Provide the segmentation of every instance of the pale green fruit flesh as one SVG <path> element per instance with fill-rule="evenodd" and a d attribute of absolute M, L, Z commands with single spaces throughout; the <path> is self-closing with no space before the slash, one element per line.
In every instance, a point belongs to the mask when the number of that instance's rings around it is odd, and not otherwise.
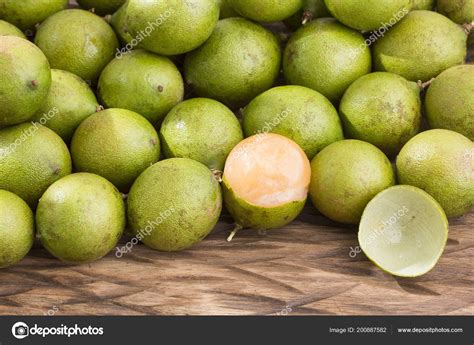
<path fill-rule="evenodd" d="M 122 234 L 125 226 L 125 206 L 121 195 L 111 183 L 99 176 L 87 173 L 77 173 L 65 177 L 51 185 L 41 198 L 37 208 L 36 219 L 37 229 L 42 244 L 52 255 L 63 261 L 75 263 L 82 263 L 96 260 L 104 256 L 116 245 Z"/>
<path fill-rule="evenodd" d="M 4 190 L 0 190 L 0 268 L 6 267 L 16 263 L 24 257 L 32 247 L 34 240 L 34 217 L 33 213 L 29 207 L 21 198 L 14 194 Z"/>
<path fill-rule="evenodd" d="M 437 10 L 442 14 L 446 16 L 455 22 L 459 24 L 466 24 L 470 23 L 474 21 L 474 1 L 470 0 L 437 0 Z"/>
<path fill-rule="evenodd" d="M 433 268 L 443 252 L 448 236 L 448 221 L 442 208 L 430 195 L 418 188 L 405 185 L 399 185 L 387 189 L 378 194 L 370 201 L 365 209 L 360 223 L 358 236 L 360 246 L 369 259 L 383 270 L 393 275 L 405 277 L 415 277 L 425 274 Z"/>
<path fill-rule="evenodd" d="M 22 31 L 15 26 L 14 25 L 2 20 L 0 20 L 0 36 L 14 36 L 18 37 L 23 38 L 25 39 L 26 37 Z"/>
<path fill-rule="evenodd" d="M 260 22 L 274 22 L 283 20 L 291 16 L 303 7 L 305 1 L 301 0 L 287 0 L 283 1 L 277 0 L 261 0 L 257 1 L 251 0 L 227 0 L 231 7 L 237 12 L 243 16 L 252 20 Z"/>
<path fill-rule="evenodd" d="M 95 13 L 102 16 L 113 13 L 119 9 L 125 2 L 127 0 L 78 0 L 79 5 L 83 8 L 88 10 L 93 9 Z"/>

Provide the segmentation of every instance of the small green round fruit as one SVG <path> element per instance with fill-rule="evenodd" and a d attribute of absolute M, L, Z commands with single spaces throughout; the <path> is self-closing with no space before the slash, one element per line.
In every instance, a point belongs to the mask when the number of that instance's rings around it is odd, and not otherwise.
<path fill-rule="evenodd" d="M 411 4 L 411 10 L 433 10 L 435 0 L 410 0 Z"/>
<path fill-rule="evenodd" d="M 365 45 L 363 35 L 339 23 L 334 18 L 320 18 L 309 23 L 300 28 L 290 39 L 285 49 L 283 59 L 283 72 L 288 83 L 309 87 L 321 93 L 333 102 L 338 102 L 349 85 L 363 75 L 370 73 L 371 67 L 371 54 L 369 48 Z"/>
<path fill-rule="evenodd" d="M 466 52 L 467 35 L 462 28 L 447 18 L 432 11 L 412 11 L 374 44 L 374 62 L 376 71 L 385 71 L 398 74 L 412 81 L 427 81 L 435 77 L 443 71 L 452 66 L 464 63 Z"/>
<path fill-rule="evenodd" d="M 165 251 L 176 251 L 186 249 L 199 242 L 210 233 L 216 224 L 220 215 L 222 207 L 222 197 L 220 187 L 212 172 L 204 165 L 196 161 L 185 158 L 172 158 L 157 163 L 143 172 L 134 183 L 128 196 L 128 217 L 129 223 L 136 237 L 146 245 L 154 249 Z"/>
<path fill-rule="evenodd" d="M 111 182 L 120 190 L 126 192 L 135 180 L 145 169 L 159 160 L 160 152 L 160 144 L 157 132 L 147 120 L 138 114 L 128 110 L 111 108 L 94 114 L 83 121 L 74 134 L 71 145 L 71 154 L 75 168 L 79 171 L 93 173 L 104 177 Z"/>
<path fill-rule="evenodd" d="M 43 105 L 46 101 L 51 85 L 51 72 L 47 59 L 38 47 L 25 39 L 14 36 L 0 36 L 0 64 L 1 68 L 0 83 L 0 127 L 21 123 L 29 120 Z"/>
<path fill-rule="evenodd" d="M 35 38 L 35 42 L 44 53 L 48 59 L 52 68 L 64 70 L 74 73 L 86 81 L 95 82 L 103 69 L 114 56 L 115 52 L 118 47 L 118 40 L 112 28 L 100 17 L 90 12 L 77 9 L 63 10 L 53 15 L 40 25 Z"/>
<path fill-rule="evenodd" d="M 426 94 L 425 103 L 426 114 L 429 123 L 432 128 L 439 128 L 452 130 L 462 134 L 472 140 L 474 139 L 474 65 L 462 65 L 452 67 L 440 74 L 431 84 Z"/>
<path fill-rule="evenodd" d="M 279 74 L 281 58 L 280 53 L 280 48 L 277 38 L 269 31 L 259 25 L 242 18 L 230 18 L 219 21 L 210 38 L 201 47 L 186 55 L 184 67 L 186 80 L 200 96 L 215 99 L 232 108 L 244 106 L 257 95 L 271 87 Z"/>
<path fill-rule="evenodd" d="M 136 50 L 117 57 L 109 63 L 100 76 L 98 87 L 99 98 L 106 107 L 113 108 L 121 108 L 134 111 L 146 117 L 151 123 L 155 124 L 163 119 L 170 110 L 183 99 L 184 91 L 184 85 L 180 72 L 170 59 L 150 53 L 144 50 Z"/>
<path fill-rule="evenodd" d="M 28 253 L 32 246 L 34 241 L 34 217 L 33 213 L 29 207 L 21 198 L 14 194 L 4 190 L 0 190 L 0 268 L 9 266 L 18 262 Z"/>
<path fill-rule="evenodd" d="M 65 177 L 51 185 L 40 199 L 36 215 L 37 230 L 42 244 L 52 255 L 65 262 L 78 263 L 88 262 L 99 259 L 105 255 L 116 245 L 122 234 L 125 227 L 125 206 L 121 195 L 110 182 L 99 176 L 87 173 L 77 173 Z"/>
<path fill-rule="evenodd" d="M 194 98 L 183 102 L 174 107 L 168 114 L 162 124 L 160 132 L 160 136 L 163 146 L 164 153 L 167 158 L 180 157 L 193 159 L 200 162 L 213 169 L 222 171 L 227 157 L 230 152 L 243 138 L 243 134 L 239 121 L 232 112 L 224 105 L 212 99 L 200 98 Z"/>
<path fill-rule="evenodd" d="M 126 23 L 131 35 L 140 40 L 141 47 L 155 53 L 162 55 L 176 55 L 185 53 L 193 50 L 202 45 L 209 37 L 213 31 L 219 17 L 219 3 L 215 0 L 165 0 L 159 1 L 137 0 L 129 0 L 126 5 Z"/>
<path fill-rule="evenodd" d="M 328 146 L 315 156 L 311 163 L 312 174 L 309 194 L 315 207 L 324 215 L 333 220 L 341 223 L 358 224 L 364 209 L 369 201 L 379 192 L 395 184 L 395 176 L 390 162 L 383 152 L 373 145 L 359 140 L 342 140 Z"/>
<path fill-rule="evenodd" d="M 309 159 L 313 158 L 316 153 L 333 142 L 344 139 L 341 123 L 337 111 L 328 99 L 316 91 L 302 86 L 288 85 L 273 88 L 263 93 L 250 102 L 243 112 L 243 127 L 246 138 L 259 133 L 270 132 L 285 136 L 294 141 L 304 150 Z"/>
<path fill-rule="evenodd" d="M 275 22 L 283 20 L 291 16 L 303 7 L 305 1 L 301 0 L 287 0 L 283 1 L 277 0 L 262 0 L 258 1 L 250 0 L 227 0 L 231 7 L 238 13 L 244 17 L 259 22 Z"/>
<path fill-rule="evenodd" d="M 63 141 L 58 135 L 48 128 L 36 123 L 25 123 L 0 129 L 0 189 L 4 189 L 15 193 L 28 203 L 30 207 L 35 208 L 38 200 L 47 188 L 54 182 L 62 177 L 71 173 L 71 158 L 67 147 Z"/>
<path fill-rule="evenodd" d="M 0 21 L 0 36 L 15 36 L 21 38 L 26 39 L 25 35 L 20 29 L 13 25 L 5 21 L 1 20 Z"/>
<path fill-rule="evenodd" d="M 51 71 L 52 77 L 52 84 L 46 102 L 33 118 L 33 120 L 40 123 L 56 132 L 66 143 L 69 143 L 76 129 L 82 121 L 98 110 L 99 105 L 93 92 L 85 81 L 70 72 L 52 69 Z"/>
<path fill-rule="evenodd" d="M 339 111 L 346 135 L 351 138 L 357 139 L 371 143 L 389 155 L 397 154 L 406 142 L 419 132 L 421 121 L 421 112 L 420 89 L 416 83 L 408 81 L 402 77 L 395 74 L 384 72 L 376 72 L 363 76 L 356 81 L 346 90 L 339 107 Z"/>
<path fill-rule="evenodd" d="M 99 15 L 104 16 L 108 14 L 112 14 L 118 10 L 127 0 L 77 0 L 78 4 L 84 9 L 89 10 L 93 9 L 93 12 Z"/>
<path fill-rule="evenodd" d="M 369 259 L 383 270 L 393 275 L 405 277 L 415 277 L 425 274 L 433 268 L 439 259 L 445 247 L 448 237 L 448 221 L 442 207 L 429 194 L 418 188 L 406 185 L 399 185 L 387 189 L 379 193 L 370 201 L 365 209 L 360 223 L 358 236 L 360 246 Z"/>
<path fill-rule="evenodd" d="M 124 46 L 130 50 L 135 47 L 139 47 L 139 40 L 133 41 L 134 38 L 130 33 L 126 21 L 127 20 L 126 13 L 126 5 L 121 7 L 110 17 L 109 22 L 112 27 L 116 33 L 120 41 Z M 137 45 L 131 46 L 130 44 L 132 41 Z M 118 56 L 116 53 L 116 57 Z"/>
<path fill-rule="evenodd" d="M 456 23 L 461 24 L 465 24 L 470 23 L 474 21 L 474 0 L 437 0 L 437 11 L 446 16 Z"/>
<path fill-rule="evenodd" d="M 400 152 L 396 161 L 398 181 L 403 184 L 413 185 L 424 190 L 436 199 L 444 209 L 448 217 L 456 217 L 464 215 L 474 207 L 474 143 L 459 133 L 443 129 L 434 129 L 420 133 L 409 141 Z"/>

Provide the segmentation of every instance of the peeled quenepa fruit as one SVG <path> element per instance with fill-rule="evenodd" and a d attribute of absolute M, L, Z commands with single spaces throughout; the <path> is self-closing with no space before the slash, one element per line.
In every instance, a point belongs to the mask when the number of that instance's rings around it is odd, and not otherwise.
<path fill-rule="evenodd" d="M 89 117 L 79 126 L 74 135 L 71 145 L 71 154 L 75 168 L 79 171 L 94 173 L 104 177 L 111 182 L 120 190 L 126 192 L 141 172 L 151 165 L 158 161 L 160 154 L 160 145 L 157 132 L 147 120 L 138 114 L 124 109 L 115 109 L 111 108 L 94 114 Z"/>
<path fill-rule="evenodd" d="M 36 215 L 37 231 L 42 244 L 52 255 L 63 261 L 74 263 L 82 263 L 96 260 L 104 256 L 116 245 L 122 234 L 125 226 L 125 206 L 121 195 L 110 182 L 99 176 L 87 173 L 77 173 L 65 177 L 51 185 L 40 199 Z"/>
<path fill-rule="evenodd" d="M 307 196 L 310 179 L 310 165 L 305 153 L 295 142 L 283 136 L 272 133 L 262 133 L 245 139 L 232 150 L 226 162 L 223 177 L 224 198 L 226 207 L 233 217 L 238 227 L 250 228 L 258 230 L 270 229 L 282 227 L 296 218 L 304 207 Z"/>
<path fill-rule="evenodd" d="M 15 193 L 28 203 L 30 207 L 35 208 L 38 200 L 46 189 L 54 182 L 62 177 L 71 173 L 71 158 L 67 147 L 60 137 L 51 130 L 37 123 L 26 123 L 8 127 L 0 130 L 0 189 L 4 189 Z"/>
<path fill-rule="evenodd" d="M 0 19 L 3 19 L 13 24 L 23 30 L 31 30 L 35 28 L 35 25 L 41 23 L 47 18 L 55 13 L 65 9 L 68 4 L 68 0 L 49 0 L 45 1 L 31 0 L 0 0 Z"/>
<path fill-rule="evenodd" d="M 14 36 L 18 37 L 23 38 L 25 39 L 26 37 L 22 31 L 15 26 L 5 21 L 1 20 L 0 21 L 0 36 Z"/>
<path fill-rule="evenodd" d="M 143 50 L 136 50 L 116 58 L 107 65 L 100 77 L 98 85 L 99 98 L 106 107 L 121 108 L 134 111 L 145 117 L 154 124 L 158 122 L 177 104 L 183 99 L 184 91 L 183 81 L 180 72 L 169 58 L 156 55 Z"/>
<path fill-rule="evenodd" d="M 325 0 L 325 4 L 334 17 L 344 24 L 354 29 L 361 31 L 370 31 L 378 29 L 385 25 L 389 24 L 393 25 L 405 15 L 411 9 L 410 0 L 367 0 L 363 1 L 359 0 Z"/>
<path fill-rule="evenodd" d="M 309 159 L 313 158 L 316 153 L 333 142 L 344 139 L 341 123 L 337 111 L 328 99 L 314 90 L 302 86 L 290 85 L 273 88 L 256 97 L 243 111 L 243 127 L 246 137 L 261 133 L 268 132 L 276 133 L 287 137 L 296 142 L 305 152 Z"/>
<path fill-rule="evenodd" d="M 403 145 L 420 131 L 421 115 L 420 89 L 416 83 L 408 81 L 402 77 L 391 73 L 381 72 L 375 72 L 362 77 L 352 84 L 346 91 L 340 103 L 339 111 L 345 132 L 348 137 L 368 142 L 378 147 L 388 155 L 393 155 L 399 152 Z"/>
<path fill-rule="evenodd" d="M 103 19 L 96 15 L 87 11 L 76 9 L 72 9 L 59 12 L 48 18 L 39 28 L 35 38 L 35 42 L 48 58 L 52 68 L 64 70 L 74 73 L 83 79 L 90 82 L 95 82 L 102 70 L 113 57 L 118 46 L 118 41 L 113 30 Z"/>
<path fill-rule="evenodd" d="M 128 220 L 134 235 L 146 245 L 154 249 L 165 251 L 175 251 L 188 248 L 199 242 L 211 232 L 218 220 L 222 207 L 222 198 L 220 186 L 213 174 L 207 167 L 196 161 L 185 158 L 172 158 L 157 163 L 150 167 L 141 174 L 133 185 L 128 196 Z"/>
<path fill-rule="evenodd" d="M 300 28 L 290 39 L 285 49 L 283 59 L 283 72 L 288 83 L 309 87 L 321 93 L 333 102 L 337 102 L 350 84 L 360 77 L 371 72 L 371 54 L 369 48 L 365 45 L 363 35 L 339 23 L 332 18 L 320 18 L 309 23 Z"/>
<path fill-rule="evenodd" d="M 411 10 L 431 10 L 433 9 L 435 0 L 411 0 Z"/>
<path fill-rule="evenodd" d="M 34 217 L 33 213 L 27 204 L 18 196 L 10 192 L 4 190 L 0 190 L 0 268 L 9 266 L 21 260 L 29 251 L 33 245 L 34 237 Z"/>
<path fill-rule="evenodd" d="M 16 124 L 27 121 L 42 107 L 46 100 L 51 84 L 51 73 L 48 61 L 40 49 L 30 42 L 28 40 L 13 36 L 0 36 L 0 64 L 1 68 L 0 81 L 0 127 Z"/>
<path fill-rule="evenodd" d="M 437 0 L 437 11 L 446 16 L 455 22 L 459 24 L 465 24 L 470 23 L 474 21 L 474 0 Z"/>
<path fill-rule="evenodd" d="M 442 208 L 430 195 L 418 188 L 405 185 L 399 185 L 387 189 L 379 193 L 370 201 L 365 209 L 360 223 L 358 236 L 360 246 L 369 259 L 383 270 L 393 275 L 405 277 L 415 277 L 425 274 L 433 268 L 443 252 L 448 236 L 448 221 Z"/>
<path fill-rule="evenodd" d="M 426 94 L 425 103 L 426 114 L 429 123 L 432 128 L 440 128 L 452 130 L 462 134 L 472 140 L 474 139 L 474 65 L 459 65 L 451 68 L 441 73 L 431 84 Z"/>
<path fill-rule="evenodd" d="M 193 50 L 203 44 L 210 36 L 219 18 L 219 6 L 216 0 L 189 0 L 185 1 L 173 0 L 152 1 L 144 0 L 129 0 L 126 5 L 126 24 L 130 31 L 130 34 L 140 40 L 140 46 L 152 52 L 162 55 L 176 55 L 185 53 Z"/>
<path fill-rule="evenodd" d="M 193 159 L 202 163 L 210 168 L 222 171 L 227 157 L 230 152 L 243 138 L 243 134 L 239 121 L 232 112 L 224 105 L 214 100 L 203 98 L 194 98 L 180 103 L 169 112 L 161 126 L 160 137 L 162 141 L 164 154 L 167 158 L 180 157 Z"/>
<path fill-rule="evenodd" d="M 259 25 L 242 18 L 230 18 L 219 21 L 213 34 L 202 46 L 186 56 L 184 68 L 186 80 L 194 89 L 199 96 L 216 99 L 232 108 L 243 106 L 256 96 L 271 87 L 279 74 L 281 58 L 278 40 L 272 33 Z"/>
<path fill-rule="evenodd" d="M 335 221 L 343 223 L 354 224 L 358 223 L 367 204 L 377 193 L 395 184 L 395 177 L 390 162 L 383 152 L 371 144 L 357 140 L 343 140 L 332 144 L 324 149 L 312 160 L 311 165 L 312 172 L 309 193 L 314 205 L 322 214 Z"/>
<path fill-rule="evenodd" d="M 448 68 L 452 66 L 464 63 L 466 53 L 467 35 L 462 28 L 440 14 L 430 11 L 413 11 L 387 32 L 384 37 L 380 38 L 374 45 L 374 61 L 376 70 L 398 74 L 409 80 L 416 81 L 420 80 L 425 81 L 429 80 Z"/>
<path fill-rule="evenodd" d="M 283 20 L 291 16 L 303 7 L 304 3 L 303 0 L 287 0 L 283 1 L 277 0 L 262 0 L 258 1 L 250 0 L 227 0 L 232 8 L 241 15 L 252 20 L 260 22 L 274 22 Z"/>
<path fill-rule="evenodd" d="M 444 209 L 448 217 L 458 217 L 470 211 L 474 206 L 474 143 L 459 133 L 442 129 L 433 129 L 419 134 L 413 138 L 403 147 L 396 161 L 398 180 L 401 184 L 413 185 L 424 190 L 436 199 Z"/>
<path fill-rule="evenodd" d="M 91 10 L 95 13 L 102 16 L 113 13 L 119 9 L 125 2 L 127 0 L 78 0 L 79 5 L 83 8 L 87 10 Z"/>
<path fill-rule="evenodd" d="M 48 96 L 46 102 L 33 118 L 33 120 L 40 123 L 54 131 L 68 144 L 71 140 L 75 130 L 83 120 L 98 110 L 99 105 L 93 92 L 85 81 L 70 72 L 54 69 L 51 71 L 52 77 L 52 82 L 50 91 Z"/>

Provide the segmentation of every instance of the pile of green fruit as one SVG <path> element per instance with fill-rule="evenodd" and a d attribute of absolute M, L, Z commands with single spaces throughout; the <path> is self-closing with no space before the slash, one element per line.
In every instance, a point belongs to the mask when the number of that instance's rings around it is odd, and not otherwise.
<path fill-rule="evenodd" d="M 317 210 L 335 222 L 359 225 L 359 244 L 366 255 L 382 269 L 399 276 L 418 276 L 432 269 L 442 253 L 448 236 L 448 218 L 468 214 L 474 205 L 474 66 L 466 63 L 468 35 L 474 21 L 474 0 L 323 0 L 125 0 L 80 0 L 72 6 L 67 0 L 0 0 L 0 268 L 16 263 L 28 253 L 36 237 L 52 255 L 66 262 L 81 263 L 99 259 L 115 248 L 126 228 L 133 245 L 140 241 L 151 248 L 163 251 L 183 250 L 201 241 L 213 230 L 224 206 L 237 223 L 229 241 L 241 227 L 259 230 L 281 228 L 299 216 L 309 196 Z M 291 33 L 277 36 L 269 28 L 277 21 Z"/>

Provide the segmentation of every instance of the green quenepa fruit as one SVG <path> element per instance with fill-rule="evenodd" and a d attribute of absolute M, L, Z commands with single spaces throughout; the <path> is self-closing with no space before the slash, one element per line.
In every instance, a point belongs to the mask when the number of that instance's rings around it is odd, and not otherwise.
<path fill-rule="evenodd" d="M 411 10 L 432 10 L 434 6 L 435 0 L 411 0 Z"/>
<path fill-rule="evenodd" d="M 301 0 L 287 0 L 283 1 L 277 0 L 262 0 L 258 1 L 250 0 L 227 0 L 231 7 L 238 13 L 244 17 L 259 22 L 275 22 L 283 20 L 291 16 L 303 7 L 305 1 Z"/>
<path fill-rule="evenodd" d="M 85 81 L 70 72 L 54 69 L 51 71 L 52 77 L 52 82 L 50 91 L 48 96 L 46 102 L 33 118 L 33 120 L 53 130 L 68 144 L 71 140 L 75 130 L 85 118 L 97 111 L 99 105 L 93 92 Z"/>
<path fill-rule="evenodd" d="M 27 121 L 41 108 L 46 101 L 51 85 L 51 73 L 48 61 L 40 49 L 30 42 L 28 40 L 14 36 L 0 36 L 0 127 L 16 124 Z"/>
<path fill-rule="evenodd" d="M 87 10 L 91 10 L 95 13 L 102 16 L 109 14 L 113 14 L 115 12 L 124 4 L 126 0 L 78 0 L 79 5 L 83 8 Z"/>
<path fill-rule="evenodd" d="M 88 173 L 77 173 L 62 178 L 49 187 L 40 200 L 36 214 L 37 231 L 42 244 L 51 254 L 62 261 L 74 263 L 84 263 L 99 259 L 108 253 L 116 245 L 124 230 L 126 220 L 125 213 L 125 207 L 122 196 L 110 182 L 99 176 Z"/>
<path fill-rule="evenodd" d="M 240 15 L 233 9 L 229 3 L 229 0 L 217 0 L 219 4 L 220 8 L 220 12 L 219 19 L 224 19 L 234 17 L 239 17 Z"/>
<path fill-rule="evenodd" d="M 116 49 L 118 49 L 118 40 L 112 28 L 100 17 L 90 12 L 76 9 L 62 11 L 53 15 L 40 25 L 37 34 L 35 38 L 35 42 L 48 58 L 52 68 L 64 70 L 74 73 L 85 80 L 94 83 L 103 69 L 114 56 Z"/>
<path fill-rule="evenodd" d="M 369 31 L 376 30 L 384 26 L 393 25 L 405 15 L 411 8 L 410 0 L 367 0 L 363 1 L 357 0 L 325 0 L 325 4 L 334 17 L 344 24 L 354 29 L 361 31 Z"/>
<path fill-rule="evenodd" d="M 339 23 L 334 18 L 320 18 L 309 23 L 298 30 L 290 39 L 285 49 L 283 59 L 283 72 L 288 83 L 309 87 L 321 93 L 333 102 L 338 102 L 349 85 L 363 75 L 370 73 L 371 69 L 371 52 L 364 42 L 364 37 L 359 33 Z"/>
<path fill-rule="evenodd" d="M 279 43 L 276 37 L 269 31 L 259 25 L 242 18 L 230 18 L 219 21 L 215 30 L 206 43 L 186 56 L 184 67 L 186 80 L 194 89 L 199 96 L 215 99 L 232 108 L 244 106 L 253 98 L 273 85 L 279 73 L 281 60 Z"/>
<path fill-rule="evenodd" d="M 343 140 L 331 144 L 314 157 L 311 163 L 311 183 L 309 189 L 309 194 L 315 207 L 323 214 L 329 218 L 340 223 L 357 224 L 360 220 L 364 209 L 369 201 L 379 192 L 395 184 L 395 176 L 390 162 L 383 152 L 373 145 L 359 140 Z"/>
<path fill-rule="evenodd" d="M 130 33 L 128 27 L 126 23 L 126 5 L 121 7 L 110 17 L 109 22 L 112 27 L 123 45 L 125 45 L 125 49 L 130 50 L 138 45 L 138 40 L 134 41 L 135 45 L 131 46 L 130 44 L 134 38 Z M 126 52 L 123 47 L 121 51 Z M 116 57 L 118 56 L 116 53 Z"/>
<path fill-rule="evenodd" d="M 0 0 L 0 19 L 3 19 L 13 24 L 22 30 L 33 30 L 36 24 L 40 23 L 55 13 L 65 9 L 68 4 L 68 0 L 44 0 L 40 1 L 36 0 Z"/>
<path fill-rule="evenodd" d="M 219 3 L 215 0 L 189 0 L 185 1 L 177 0 L 150 1 L 146 0 L 129 0 L 126 5 L 126 24 L 130 31 L 131 35 L 139 40 L 141 47 L 155 53 L 162 55 L 176 55 L 185 53 L 193 50 L 201 45 L 208 39 L 217 23 L 219 16 Z"/>
<path fill-rule="evenodd" d="M 128 196 L 128 218 L 129 224 L 137 239 L 153 249 L 165 251 L 174 251 L 186 249 L 199 242 L 211 232 L 218 220 L 222 207 L 222 197 L 220 187 L 212 172 L 204 165 L 196 161 L 185 158 L 172 158 L 157 163 L 150 167 L 141 174 L 133 185 Z"/>
<path fill-rule="evenodd" d="M 0 190 L 0 268 L 7 267 L 20 261 L 28 253 L 32 246 L 34 241 L 34 217 L 33 213 L 27 204 L 18 196 L 8 191 Z"/>
<path fill-rule="evenodd" d="M 193 159 L 202 163 L 212 169 L 222 171 L 227 157 L 230 152 L 243 138 L 242 130 L 239 122 L 235 115 L 223 104 L 211 99 L 201 98 L 194 98 L 183 102 L 174 107 L 168 114 L 162 124 L 160 132 L 160 136 L 163 146 L 164 153 L 167 158 L 180 157 Z"/>
<path fill-rule="evenodd" d="M 446 16 L 456 23 L 461 24 L 465 24 L 470 23 L 474 21 L 474 0 L 437 0 L 437 11 Z"/>
<path fill-rule="evenodd" d="M 5 21 L 1 20 L 0 21 L 0 36 L 14 36 L 26 39 L 26 37 L 22 31 L 20 29 L 13 25 Z"/>
<path fill-rule="evenodd" d="M 118 56 L 105 68 L 100 77 L 98 85 L 98 93 L 100 101 L 108 108 L 122 108 L 134 111 L 145 117 L 154 124 L 162 120 L 167 113 L 183 99 L 184 91 L 183 80 L 179 71 L 170 59 L 150 53 L 144 50 L 136 50 Z"/>
<path fill-rule="evenodd" d="M 402 77 L 395 74 L 384 72 L 376 72 L 364 76 L 355 81 L 346 91 L 340 103 L 339 110 L 345 133 L 348 137 L 368 142 L 376 146 L 388 155 L 396 155 L 406 142 L 419 132 L 421 121 L 421 112 L 420 89 L 416 83 L 408 81 Z"/>
<path fill-rule="evenodd" d="M 466 52 L 467 35 L 462 28 L 440 14 L 430 11 L 412 11 L 402 20 L 374 44 L 374 57 L 375 69 L 379 71 L 385 71 L 401 75 L 409 80 L 416 81 L 420 80 L 425 81 L 429 80 L 448 68 L 465 62 Z"/>
<path fill-rule="evenodd" d="M 309 159 L 313 158 L 316 153 L 333 142 L 344 139 L 341 123 L 337 111 L 328 99 L 316 91 L 302 86 L 288 85 L 273 88 L 263 93 L 250 102 L 243 112 L 243 128 L 246 137 L 261 133 L 272 132 L 288 137 L 297 143 L 305 152 Z"/>
<path fill-rule="evenodd" d="M 104 177 L 111 182 L 120 190 L 126 192 L 141 172 L 159 160 L 160 154 L 160 145 L 158 135 L 155 129 L 145 118 L 134 112 L 128 110 L 111 108 L 94 114 L 89 117 L 79 126 L 74 135 L 71 145 L 71 153 L 74 165 L 77 171 L 91 172 Z"/>
<path fill-rule="evenodd" d="M 439 128 L 452 130 L 462 134 L 472 140 L 474 139 L 474 65 L 458 65 L 450 68 L 439 75 L 431 84 L 426 94 L 425 103 L 426 114 L 429 123 L 432 128 Z"/>
<path fill-rule="evenodd" d="M 409 141 L 403 148 L 397 158 L 396 162 L 398 181 L 402 184 L 407 184 L 423 189 L 437 200 L 445 211 L 448 217 L 456 217 L 464 215 L 474 207 L 474 143 L 459 133 L 443 129 L 434 129 L 420 133 Z"/>
<path fill-rule="evenodd" d="M 37 123 L 26 123 L 8 127 L 0 130 L 0 189 L 4 189 L 15 193 L 28 203 L 30 207 L 35 208 L 38 200 L 47 188 L 54 182 L 62 177 L 71 173 L 71 158 L 67 147 L 60 137 L 50 129 Z"/>

